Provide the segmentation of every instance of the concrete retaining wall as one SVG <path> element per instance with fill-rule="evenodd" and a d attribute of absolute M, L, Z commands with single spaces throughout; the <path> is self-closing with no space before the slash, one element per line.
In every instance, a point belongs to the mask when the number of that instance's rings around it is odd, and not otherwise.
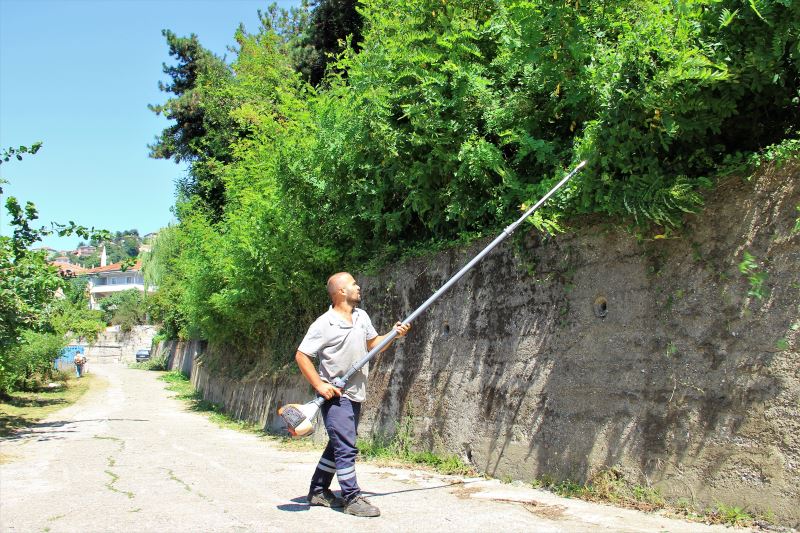
<path fill-rule="evenodd" d="M 180 342 L 176 341 L 163 341 L 158 343 L 157 347 L 152 355 L 153 358 L 162 357 L 166 357 L 167 370 L 178 370 L 188 376 L 193 375 L 192 368 L 198 355 L 202 353 L 206 348 L 207 344 L 203 341 Z"/>
<path fill-rule="evenodd" d="M 247 421 L 258 425 L 268 432 L 286 434 L 285 425 L 277 414 L 278 407 L 291 403 L 304 403 L 313 398 L 313 390 L 300 375 L 275 376 L 257 380 L 239 381 L 214 375 L 206 370 L 200 356 L 204 355 L 216 355 L 208 352 L 208 344 L 204 341 L 179 342 L 175 341 L 163 341 L 157 345 L 156 356 L 166 356 L 168 370 L 179 370 L 191 378 L 192 383 L 196 390 L 202 391 L 204 399 L 223 406 L 226 412 L 238 419 Z M 325 432 L 318 419 L 314 437 L 315 441 L 325 439 Z"/>

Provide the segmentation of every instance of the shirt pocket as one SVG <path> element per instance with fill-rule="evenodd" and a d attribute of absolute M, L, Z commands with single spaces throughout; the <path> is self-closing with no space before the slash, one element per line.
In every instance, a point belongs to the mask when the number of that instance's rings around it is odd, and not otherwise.
<path fill-rule="evenodd" d="M 357 329 L 359 337 L 360 342 L 362 342 L 366 349 L 367 343 L 367 328 L 366 324 L 362 323 L 360 324 L 359 324 Z"/>

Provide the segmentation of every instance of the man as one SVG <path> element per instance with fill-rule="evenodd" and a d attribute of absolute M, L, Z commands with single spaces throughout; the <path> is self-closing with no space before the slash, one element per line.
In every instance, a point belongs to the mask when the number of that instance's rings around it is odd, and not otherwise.
<path fill-rule="evenodd" d="M 86 358 L 81 352 L 76 352 L 74 358 L 74 362 L 76 369 L 76 374 L 77 378 L 81 378 L 84 373 L 84 366 L 86 362 Z"/>
<path fill-rule="evenodd" d="M 329 441 L 313 475 L 308 496 L 308 504 L 332 507 L 344 507 L 344 512 L 355 516 L 376 517 L 381 512 L 363 496 L 357 482 L 355 470 L 356 446 L 356 432 L 362 403 L 366 398 L 367 364 L 350 378 L 344 391 L 335 387 L 329 381 L 345 374 L 352 366 L 386 337 L 377 334 L 366 312 L 356 307 L 361 301 L 360 288 L 351 274 L 341 271 L 328 279 L 327 288 L 332 304 L 329 310 L 312 324 L 296 352 L 296 361 L 303 375 L 320 395 L 327 400 L 321 408 L 323 418 L 329 437 Z M 342 498 L 336 497 L 329 489 L 335 472 L 340 486 Z M 399 321 L 394 327 L 400 337 L 405 336 L 410 328 L 410 324 L 401 325 Z M 319 358 L 319 373 L 315 368 L 311 358 Z"/>

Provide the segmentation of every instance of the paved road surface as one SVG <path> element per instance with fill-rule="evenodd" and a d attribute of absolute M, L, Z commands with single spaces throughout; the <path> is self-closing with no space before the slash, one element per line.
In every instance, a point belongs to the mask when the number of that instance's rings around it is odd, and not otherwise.
<path fill-rule="evenodd" d="M 304 504 L 307 484 L 320 452 L 290 451 L 257 436 L 220 428 L 201 415 L 186 411 L 157 378 L 158 374 L 110 364 L 93 366 L 93 372 L 109 382 L 106 387 L 94 387 L 78 403 L 55 414 L 32 429 L 0 442 L 0 452 L 7 458 L 0 467 L 0 532 L 89 532 L 384 531 L 539 531 L 674 531 L 732 531 L 721 527 L 713 528 L 634 511 L 560 498 L 544 491 L 481 480 L 434 475 L 421 471 L 385 468 L 364 464 L 358 466 L 359 482 L 383 514 L 380 518 L 359 518 Z"/>

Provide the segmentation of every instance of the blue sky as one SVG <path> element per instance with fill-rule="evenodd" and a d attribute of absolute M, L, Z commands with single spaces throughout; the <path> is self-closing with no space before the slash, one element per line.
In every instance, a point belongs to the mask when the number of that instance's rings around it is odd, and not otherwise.
<path fill-rule="evenodd" d="M 258 27 L 257 9 L 265 9 L 272 2 L 245 0 L 100 0 L 88 1 L 0 0 L 0 145 L 3 149 L 43 141 L 43 147 L 36 156 L 0 165 L 0 177 L 10 181 L 3 188 L 0 234 L 9 235 L 8 217 L 4 206 L 7 195 L 36 203 L 42 223 L 74 221 L 79 224 L 116 231 L 136 228 L 143 235 L 171 223 L 175 179 L 183 175 L 186 169 L 170 161 L 149 159 L 147 146 L 169 122 L 147 110 L 147 103 L 162 103 L 168 96 L 158 90 L 158 80 L 166 80 L 161 63 L 172 63 L 161 29 L 170 29 L 180 36 L 196 33 L 204 46 L 217 54 L 224 55 L 240 22 L 251 32 Z M 77 237 L 48 237 L 42 244 L 59 249 L 71 249 L 81 240 Z M 282 7 L 299 4 L 297 0 L 278 1 Z"/>

